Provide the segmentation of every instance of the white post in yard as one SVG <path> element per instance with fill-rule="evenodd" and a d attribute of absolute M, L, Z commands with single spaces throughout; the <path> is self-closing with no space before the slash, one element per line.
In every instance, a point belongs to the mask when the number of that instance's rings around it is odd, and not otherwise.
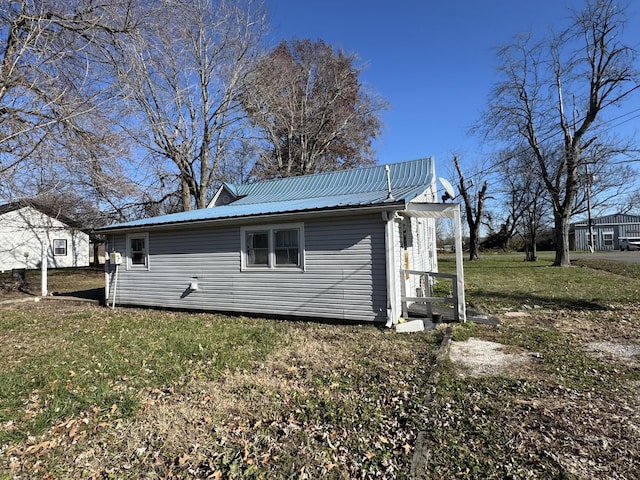
<path fill-rule="evenodd" d="M 105 301 L 108 306 L 108 301 L 110 293 L 110 266 L 109 256 L 107 254 L 106 257 L 104 268 L 104 272 L 105 287 L 104 289 Z"/>
<path fill-rule="evenodd" d="M 47 269 L 47 253 L 45 245 L 43 243 L 42 247 L 41 264 L 41 296 L 45 298 L 48 294 Z"/>

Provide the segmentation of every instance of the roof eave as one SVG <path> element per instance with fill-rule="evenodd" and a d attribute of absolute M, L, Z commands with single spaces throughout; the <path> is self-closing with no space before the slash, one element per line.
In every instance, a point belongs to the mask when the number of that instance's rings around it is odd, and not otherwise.
<path fill-rule="evenodd" d="M 268 221 L 274 219 L 281 221 L 289 218 L 294 219 L 298 219 L 303 216 L 316 215 L 325 215 L 329 214 L 344 215 L 355 213 L 372 213 L 386 211 L 392 211 L 405 210 L 407 203 L 403 200 L 396 200 L 376 204 L 357 206 L 328 207 L 309 210 L 308 209 L 296 211 L 225 217 L 205 219 L 168 222 L 142 225 L 105 227 L 95 229 L 94 232 L 98 234 L 104 234 L 133 231 L 165 229 L 170 228 L 181 228 L 195 226 L 223 224 L 229 224 L 244 223 L 248 221 Z"/>

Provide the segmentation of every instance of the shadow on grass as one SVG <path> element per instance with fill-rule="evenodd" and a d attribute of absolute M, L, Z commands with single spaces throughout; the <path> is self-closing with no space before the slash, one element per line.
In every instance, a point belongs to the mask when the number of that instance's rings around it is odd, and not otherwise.
<path fill-rule="evenodd" d="M 599 311 L 608 310 L 607 306 L 595 301 L 590 301 L 568 297 L 550 297 L 533 294 L 513 293 L 509 293 L 502 291 L 490 291 L 481 289 L 475 292 L 474 295 L 469 295 L 468 301 L 482 303 L 483 299 L 491 298 L 499 301 L 503 303 L 509 303 L 532 306 L 537 305 L 545 307 L 560 308 L 585 311 Z"/>
<path fill-rule="evenodd" d="M 69 297 L 78 298 L 86 300 L 93 300 L 98 302 L 102 305 L 105 301 L 103 288 L 94 288 L 92 289 L 80 290 L 76 291 L 66 292 L 54 292 L 53 295 L 57 297 Z"/>
<path fill-rule="evenodd" d="M 523 266 L 521 265 L 501 265 L 489 266 L 481 264 L 474 264 L 470 262 L 464 264 L 464 270 L 472 270 L 475 268 L 485 270 L 522 270 Z M 536 263 L 534 264 L 530 264 L 524 265 L 528 268 L 534 269 L 545 268 L 563 268 L 561 267 L 554 267 L 551 263 L 545 264 L 540 264 Z"/>

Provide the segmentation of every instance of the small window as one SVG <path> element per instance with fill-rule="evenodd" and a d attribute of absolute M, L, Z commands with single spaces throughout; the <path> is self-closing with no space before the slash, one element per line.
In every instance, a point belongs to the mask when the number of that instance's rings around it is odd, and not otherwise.
<path fill-rule="evenodd" d="M 57 256 L 66 256 L 67 254 L 67 240 L 65 239 L 54 239 L 53 242 L 53 247 L 54 255 Z"/>
<path fill-rule="evenodd" d="M 406 217 L 401 221 L 402 247 L 404 249 L 408 249 L 413 247 L 413 240 L 412 223 L 410 217 Z"/>
<path fill-rule="evenodd" d="M 603 232 L 603 241 L 605 246 L 612 247 L 613 245 L 613 232 Z"/>
<path fill-rule="evenodd" d="M 303 254 L 304 250 L 303 243 L 303 228 L 301 224 L 285 225 L 266 228 L 257 228 L 245 227 L 241 228 L 242 248 L 242 269 L 260 269 L 285 268 L 303 269 Z"/>
<path fill-rule="evenodd" d="M 139 269 L 144 269 L 148 268 L 148 237 L 147 233 L 142 235 L 129 235 L 127 238 L 127 263 L 128 268 Z"/>

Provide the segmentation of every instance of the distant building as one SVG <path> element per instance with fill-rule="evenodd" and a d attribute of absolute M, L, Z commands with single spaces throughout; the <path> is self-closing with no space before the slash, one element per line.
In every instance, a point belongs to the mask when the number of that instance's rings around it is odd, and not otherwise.
<path fill-rule="evenodd" d="M 592 243 L 594 251 L 605 251 L 618 250 L 620 247 L 620 238 L 629 237 L 640 238 L 640 216 L 636 215 L 622 214 L 614 214 L 595 218 L 592 218 Z M 570 248 L 577 251 L 584 250 L 589 250 L 589 228 L 588 221 L 585 220 L 580 222 L 572 224 L 570 232 Z"/>
<path fill-rule="evenodd" d="M 48 268 L 84 267 L 89 265 L 89 235 L 76 226 L 60 212 L 55 212 L 51 209 L 36 202 L 24 200 L 3 205 L 0 205 L 0 272 L 20 268 L 26 268 L 33 269 L 41 267 L 43 252 L 46 256 Z"/>

